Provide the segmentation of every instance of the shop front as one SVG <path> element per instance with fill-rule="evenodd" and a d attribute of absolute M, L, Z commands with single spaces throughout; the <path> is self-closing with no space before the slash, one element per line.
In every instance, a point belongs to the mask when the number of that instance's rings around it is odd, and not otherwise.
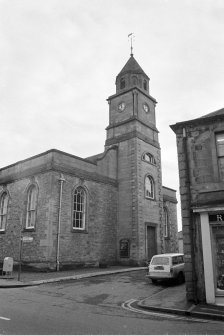
<path fill-rule="evenodd" d="M 205 285 L 206 301 L 209 304 L 224 305 L 224 207 L 220 207 L 218 208 L 195 208 L 194 212 L 200 214 L 202 245 L 203 254 L 204 272 Z"/>

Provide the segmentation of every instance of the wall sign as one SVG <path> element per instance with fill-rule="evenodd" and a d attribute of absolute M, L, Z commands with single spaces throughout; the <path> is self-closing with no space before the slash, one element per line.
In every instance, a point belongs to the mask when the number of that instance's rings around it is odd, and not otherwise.
<path fill-rule="evenodd" d="M 129 256 L 130 252 L 130 243 L 128 239 L 123 239 L 121 240 L 120 241 L 120 258 L 129 258 L 130 254 Z"/>
<path fill-rule="evenodd" d="M 224 223 L 224 213 L 216 213 L 218 214 L 213 214 L 209 215 L 209 222 L 214 222 L 219 223 L 221 223 L 219 224 Z"/>

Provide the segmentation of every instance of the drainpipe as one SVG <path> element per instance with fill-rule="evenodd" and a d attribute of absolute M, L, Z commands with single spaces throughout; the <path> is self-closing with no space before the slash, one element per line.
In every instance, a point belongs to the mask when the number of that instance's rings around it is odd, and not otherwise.
<path fill-rule="evenodd" d="M 62 198 L 63 182 L 65 182 L 65 180 L 63 176 L 61 173 L 59 181 L 60 183 L 60 187 L 59 204 L 59 211 L 58 218 L 57 235 L 57 243 L 56 260 L 56 270 L 59 271 L 60 269 L 59 257 L 60 255 L 60 235 L 61 217 L 61 210 Z"/>
<path fill-rule="evenodd" d="M 197 295 L 196 276 L 196 269 L 194 255 L 195 257 L 195 247 L 194 243 L 195 241 L 193 231 L 194 231 L 193 222 L 193 214 L 190 207 L 191 207 L 192 198 L 191 195 L 191 185 L 190 174 L 189 161 L 189 157 L 187 145 L 187 135 L 186 128 L 183 128 L 183 145 L 185 157 L 186 167 L 186 179 L 188 192 L 189 206 L 189 216 L 190 220 L 189 224 L 190 228 L 190 239 L 192 248 L 191 249 L 191 258 L 193 274 L 192 275 L 193 286 L 194 298 L 195 303 L 198 303 Z"/>

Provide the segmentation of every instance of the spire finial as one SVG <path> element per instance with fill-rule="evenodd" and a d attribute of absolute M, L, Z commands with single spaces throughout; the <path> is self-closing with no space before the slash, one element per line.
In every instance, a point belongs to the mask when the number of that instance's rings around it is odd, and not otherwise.
<path fill-rule="evenodd" d="M 128 37 L 130 41 L 131 54 L 129 55 L 133 56 L 133 42 L 135 35 L 134 37 L 134 33 L 130 33 L 129 35 L 128 33 Z"/>

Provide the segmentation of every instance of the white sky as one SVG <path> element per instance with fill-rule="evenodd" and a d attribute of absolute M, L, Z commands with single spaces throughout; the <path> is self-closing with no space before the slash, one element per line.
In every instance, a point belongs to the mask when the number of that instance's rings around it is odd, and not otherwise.
<path fill-rule="evenodd" d="M 150 78 L 150 93 L 158 101 L 157 110 L 157 126 L 160 132 L 160 142 L 162 150 L 163 185 L 179 190 L 179 184 L 175 135 L 169 127 L 170 124 L 198 117 L 224 107 L 224 0 L 58 0 L 0 0 L 0 117 L 1 122 L 0 143 L 1 167 L 54 148 L 82 157 L 86 157 L 103 152 L 106 135 L 105 129 L 108 124 L 108 110 L 107 97 L 115 93 L 115 78 L 130 57 L 130 49 L 127 35 L 133 31 L 135 35 L 134 48 L 134 57 Z"/>

